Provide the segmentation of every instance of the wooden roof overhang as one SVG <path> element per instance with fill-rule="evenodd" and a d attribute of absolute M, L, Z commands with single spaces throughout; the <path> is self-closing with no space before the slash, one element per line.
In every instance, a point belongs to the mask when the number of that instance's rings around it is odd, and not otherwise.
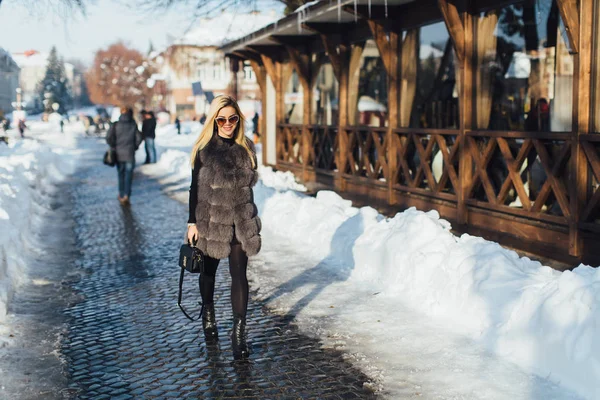
<path fill-rule="evenodd" d="M 386 31 L 394 31 L 399 33 L 405 30 L 444 20 L 440 3 L 446 3 L 447 0 L 344 0 L 340 1 L 322 1 L 309 7 L 302 11 L 291 14 L 270 25 L 221 47 L 227 56 L 262 63 L 262 57 L 265 56 L 275 61 L 283 62 L 289 59 L 290 48 L 301 54 L 327 52 L 325 37 L 329 43 L 340 45 L 348 45 L 374 37 L 372 29 L 369 25 L 375 23 Z M 463 0 L 448 0 L 461 9 Z"/>

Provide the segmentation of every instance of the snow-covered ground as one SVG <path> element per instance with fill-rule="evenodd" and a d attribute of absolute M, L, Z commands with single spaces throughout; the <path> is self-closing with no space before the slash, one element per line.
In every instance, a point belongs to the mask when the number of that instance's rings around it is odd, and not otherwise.
<path fill-rule="evenodd" d="M 584 266 L 560 273 L 483 239 L 466 235 L 457 238 L 450 231 L 450 224 L 433 212 L 425 213 L 411 209 L 388 219 L 370 207 L 356 208 L 333 192 L 322 191 L 315 197 L 306 196 L 291 175 L 260 166 L 261 179 L 254 192 L 263 223 L 263 251 L 251 260 L 249 272 L 255 299 L 262 299 L 278 313 L 293 315 L 302 331 L 321 338 L 326 346 L 343 350 L 349 359 L 374 378 L 373 385 L 390 398 L 465 399 L 600 399 L 600 281 L 600 270 Z M 40 141 L 16 141 L 8 148 L 0 143 L 0 246 L 3 250 L 0 293 L 1 300 L 26 277 L 26 264 L 19 257 L 27 231 L 27 219 L 45 211 L 36 209 L 33 185 L 50 184 L 72 170 L 79 151 L 74 133 L 62 135 L 43 131 L 43 123 L 33 131 Z M 139 170 L 164 182 L 166 192 L 186 203 L 190 179 L 189 151 L 201 125 L 189 122 L 178 136 L 172 125 L 159 128 L 156 141 L 159 153 L 158 164 L 139 166 Z M 138 163 L 144 160 L 143 148 L 137 154 Z"/>
<path fill-rule="evenodd" d="M 80 151 L 77 144 L 77 133 L 84 129 L 78 124 L 67 125 L 62 135 L 57 124 L 29 121 L 24 140 L 20 138 L 15 128 L 8 131 L 9 144 L 0 141 L 0 335 L 5 331 L 5 322 L 8 302 L 12 294 L 16 290 L 26 281 L 28 268 L 26 248 L 35 245 L 36 240 L 45 240 L 36 236 L 36 232 L 32 230 L 33 222 L 43 218 L 49 211 L 44 196 L 56 189 L 54 185 L 74 171 Z"/>

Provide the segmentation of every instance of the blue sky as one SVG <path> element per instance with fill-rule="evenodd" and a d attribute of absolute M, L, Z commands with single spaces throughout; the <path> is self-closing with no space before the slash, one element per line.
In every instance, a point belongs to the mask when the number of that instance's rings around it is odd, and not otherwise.
<path fill-rule="evenodd" d="M 132 46 L 145 53 L 151 40 L 155 48 L 160 48 L 168 43 L 168 35 L 176 37 L 182 34 L 190 27 L 191 19 L 189 10 L 175 9 L 150 15 L 141 13 L 125 5 L 122 0 L 97 0 L 88 7 L 86 17 L 79 14 L 64 16 L 64 10 L 41 5 L 38 9 L 32 10 L 24 7 L 21 0 L 3 0 L 0 9 L 0 46 L 11 52 L 20 52 L 30 49 L 48 51 L 55 44 L 59 54 L 66 58 L 76 58 L 86 63 L 91 63 L 96 51 L 120 39 Z M 281 10 L 280 4 L 265 0 L 259 0 L 260 7 Z M 43 3 L 43 1 L 35 0 L 28 4 Z"/>

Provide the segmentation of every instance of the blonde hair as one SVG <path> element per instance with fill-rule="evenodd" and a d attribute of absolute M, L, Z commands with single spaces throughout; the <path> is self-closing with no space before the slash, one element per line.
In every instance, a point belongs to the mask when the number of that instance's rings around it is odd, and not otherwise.
<path fill-rule="evenodd" d="M 235 142 L 245 148 L 249 155 L 253 168 L 256 168 L 255 154 L 249 143 L 250 141 L 245 136 L 244 130 L 245 120 L 236 101 L 232 96 L 222 95 L 214 98 L 212 102 L 203 128 L 193 146 L 191 154 L 191 165 L 193 169 L 198 154 L 210 141 L 218 131 L 215 120 L 220 110 L 229 106 L 233 107 L 240 118 L 235 129 L 234 138 Z"/>

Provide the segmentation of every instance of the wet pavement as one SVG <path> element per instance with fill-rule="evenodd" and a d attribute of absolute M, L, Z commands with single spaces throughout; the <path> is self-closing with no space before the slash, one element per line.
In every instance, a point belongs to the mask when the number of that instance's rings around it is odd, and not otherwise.
<path fill-rule="evenodd" d="M 252 353 L 248 361 L 233 362 L 229 335 L 232 325 L 229 291 L 230 283 L 227 260 L 222 261 L 217 274 L 215 301 L 219 338 L 218 344 L 207 345 L 200 333 L 202 324 L 188 322 L 176 305 L 179 274 L 177 265 L 178 249 L 183 237 L 187 215 L 187 207 L 165 195 L 157 182 L 136 171 L 131 207 L 121 207 L 116 198 L 116 171 L 96 162 L 80 169 L 72 181 L 72 209 L 75 222 L 76 246 L 80 254 L 77 258 L 77 267 L 84 272 L 82 278 L 70 286 L 84 300 L 66 309 L 69 325 L 62 343 L 69 397 L 83 399 L 179 399 L 183 398 L 290 399 L 368 399 L 376 397 L 369 389 L 369 378 L 345 361 L 341 352 L 323 348 L 319 341 L 300 334 L 290 319 L 269 313 L 262 304 L 252 299 L 252 281 L 248 317 L 248 341 Z M 199 297 L 197 276 L 186 275 L 183 302 L 197 314 Z"/>

